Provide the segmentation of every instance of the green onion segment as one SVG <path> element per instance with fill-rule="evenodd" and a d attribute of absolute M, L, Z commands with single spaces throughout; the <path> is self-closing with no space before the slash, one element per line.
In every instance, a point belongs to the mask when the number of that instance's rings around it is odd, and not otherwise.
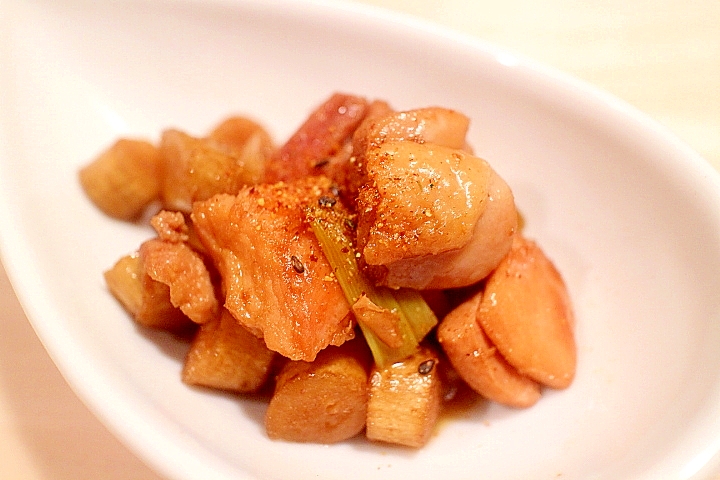
<path fill-rule="evenodd" d="M 419 343 L 439 321 L 419 292 L 409 289 L 392 290 L 386 287 L 374 286 L 362 273 L 358 265 L 358 256 L 353 242 L 354 232 L 353 227 L 348 215 L 339 209 L 326 206 L 311 206 L 306 212 L 310 226 L 331 266 L 348 302 L 352 305 L 364 294 L 375 304 L 398 315 L 402 346 L 398 348 L 392 348 L 384 343 L 366 326 L 360 320 L 358 323 L 369 346 L 378 367 L 382 368 L 402 360 L 416 352 Z"/>

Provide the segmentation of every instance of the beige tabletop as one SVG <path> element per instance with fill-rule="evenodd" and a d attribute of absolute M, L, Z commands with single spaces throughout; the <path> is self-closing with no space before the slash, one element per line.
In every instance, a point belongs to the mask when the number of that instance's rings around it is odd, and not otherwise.
<path fill-rule="evenodd" d="M 380 5 L 431 20 L 499 45 L 512 52 L 559 69 L 608 91 L 640 109 L 672 131 L 720 170 L 720 2 L 715 0 L 599 0 L 584 2 L 569 0 L 505 0 L 501 1 L 467 0 L 363 0 L 363 3 Z M 4 270 L 0 267 L 0 313 L 2 320 L 0 339 L 0 478 L 32 480 L 125 479 L 160 479 L 114 438 L 73 393 L 47 355 L 28 322 L 12 290 Z"/>

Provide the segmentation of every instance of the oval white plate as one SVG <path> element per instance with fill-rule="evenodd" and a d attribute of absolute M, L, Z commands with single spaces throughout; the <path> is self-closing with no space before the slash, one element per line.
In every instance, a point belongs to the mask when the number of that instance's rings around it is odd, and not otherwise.
<path fill-rule="evenodd" d="M 368 9 L 315 2 L 277 1 L 162 1 L 104 2 L 48 0 L 5 5 L 0 52 L 0 232 L 3 260 L 35 329 L 69 382 L 108 425 L 156 469 L 175 479 L 359 479 L 363 478 L 540 479 L 702 478 L 716 467 L 720 433 L 720 180 L 705 162 L 638 113 L 608 96 L 484 45 L 418 22 Z M 538 239 L 565 276 L 576 305 L 579 366 L 575 383 L 565 392 L 547 392 L 537 406 L 521 412 L 488 404 L 442 426 L 426 449 L 411 451 L 358 441 L 332 446 L 301 445 L 267 441 L 262 427 L 263 404 L 186 388 L 178 378 L 185 346 L 164 335 L 139 331 L 107 292 L 100 273 L 150 235 L 149 229 L 113 221 L 94 210 L 77 185 L 76 170 L 121 134 L 156 139 L 163 128 L 175 126 L 200 135 L 229 113 L 249 114 L 266 124 L 280 142 L 330 93 L 339 90 L 387 100 L 400 109 L 436 104 L 459 109 L 473 118 L 470 138 L 478 153 L 489 160 L 514 189 L 529 235 Z"/>

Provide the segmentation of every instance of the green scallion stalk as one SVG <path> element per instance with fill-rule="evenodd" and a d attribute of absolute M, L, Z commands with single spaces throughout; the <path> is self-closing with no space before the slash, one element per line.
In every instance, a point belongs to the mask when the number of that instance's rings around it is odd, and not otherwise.
<path fill-rule="evenodd" d="M 404 315 L 409 319 L 413 319 L 410 322 L 416 338 L 420 341 L 437 325 L 438 320 L 435 314 L 418 291 L 412 289 L 402 288 L 393 292 L 393 295 L 400 306 Z"/>
<path fill-rule="evenodd" d="M 376 287 L 364 276 L 358 265 L 358 257 L 353 240 L 355 232 L 348 216 L 338 208 L 323 206 L 312 206 L 307 211 L 307 217 L 313 232 L 318 240 L 322 250 L 332 267 L 347 300 L 352 305 L 364 294 L 375 304 L 398 315 L 400 335 L 402 339 L 402 347 L 392 348 L 384 343 L 368 328 L 360 321 L 357 321 L 370 348 L 376 363 L 381 368 L 404 359 L 416 351 L 419 343 L 437 323 L 437 318 L 422 297 L 419 292 L 407 289 L 394 290 L 384 287 Z"/>

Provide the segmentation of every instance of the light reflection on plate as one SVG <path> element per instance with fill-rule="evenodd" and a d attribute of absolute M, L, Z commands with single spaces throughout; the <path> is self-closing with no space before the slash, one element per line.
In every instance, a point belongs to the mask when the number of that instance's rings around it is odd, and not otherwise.
<path fill-rule="evenodd" d="M 143 458 L 167 476 L 178 479 L 283 478 L 523 478 L 699 478 L 716 467 L 720 440 L 720 223 L 720 180 L 703 160 L 632 109 L 606 95 L 490 47 L 418 22 L 361 7 L 287 1 L 215 1 L 98 3 L 88 2 L 29 2 L 5 8 L 0 49 L 0 238 L 4 263 L 37 332 L 69 382 L 108 425 Z M 163 128 L 175 126 L 200 134 L 231 113 L 249 114 L 268 126 L 279 141 L 291 133 L 307 113 L 334 90 L 389 100 L 398 109 L 440 104 L 461 110 L 473 119 L 470 137 L 477 153 L 487 159 L 513 188 L 530 236 L 537 238 L 565 276 L 576 305 L 579 364 L 576 381 L 568 391 L 547 393 L 536 406 L 523 412 L 486 404 L 444 424 L 426 449 L 412 451 L 358 441 L 328 447 L 271 442 L 263 435 L 263 404 L 187 388 L 178 379 L 184 347 L 168 336 L 140 332 L 106 291 L 100 274 L 120 256 L 135 249 L 151 232 L 104 218 L 85 199 L 76 180 L 76 170 L 120 134 L 156 139 Z"/>

